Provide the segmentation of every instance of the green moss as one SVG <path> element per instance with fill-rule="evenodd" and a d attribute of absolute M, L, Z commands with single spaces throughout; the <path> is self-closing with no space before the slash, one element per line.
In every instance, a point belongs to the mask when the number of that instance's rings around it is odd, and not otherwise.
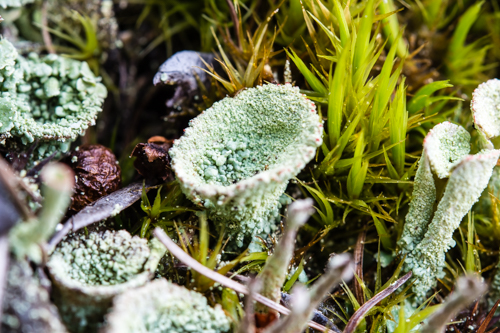
<path fill-rule="evenodd" d="M 103 332 L 110 333 L 151 333 L 155 332 L 180 333 L 213 333 L 226 332 L 230 329 L 229 321 L 219 304 L 214 309 L 207 303 L 207 299 L 201 294 L 171 283 L 164 279 L 152 281 L 144 287 L 126 292 L 115 299 L 113 309 L 107 317 L 107 326 Z"/>
<path fill-rule="evenodd" d="M 301 94 L 298 89 L 288 84 L 282 86 L 270 84 L 244 90 L 233 98 L 228 97 L 218 102 L 191 121 L 182 138 L 176 141 L 170 152 L 173 168 L 185 194 L 196 203 L 202 203 L 210 211 L 210 218 L 216 222 L 220 230 L 224 229 L 236 238 L 237 245 L 242 246 L 251 236 L 270 232 L 274 227 L 274 220 L 278 213 L 280 197 L 284 192 L 290 178 L 294 177 L 314 156 L 316 149 L 322 142 L 322 125 L 315 109 L 315 105 Z"/>

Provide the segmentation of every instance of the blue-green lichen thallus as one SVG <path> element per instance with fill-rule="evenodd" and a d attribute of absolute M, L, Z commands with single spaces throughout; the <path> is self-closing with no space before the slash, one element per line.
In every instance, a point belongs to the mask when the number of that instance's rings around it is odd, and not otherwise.
<path fill-rule="evenodd" d="M 280 206 L 279 199 L 283 194 L 290 179 L 298 174 L 315 155 L 316 149 L 322 142 L 323 126 L 314 104 L 290 84 L 280 85 L 269 84 L 243 90 L 234 97 L 227 97 L 218 102 L 191 121 L 183 137 L 176 141 L 170 152 L 173 168 L 185 194 L 196 203 L 202 204 L 208 209 L 210 219 L 215 222 L 219 229 L 228 232 L 239 247 L 249 242 L 253 236 L 269 233 L 274 229 Z"/>

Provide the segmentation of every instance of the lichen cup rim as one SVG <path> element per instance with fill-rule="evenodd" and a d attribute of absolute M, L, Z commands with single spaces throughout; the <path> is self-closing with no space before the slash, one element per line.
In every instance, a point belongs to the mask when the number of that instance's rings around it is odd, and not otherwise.
<path fill-rule="evenodd" d="M 143 285 L 150 281 L 153 276 L 159 262 L 167 249 L 154 237 L 148 244 L 150 250 L 150 254 L 147 260 L 144 264 L 143 271 L 134 276 L 126 282 L 110 285 L 86 285 L 77 280 L 70 278 L 65 275 L 61 277 L 53 269 L 50 264 L 47 264 L 48 271 L 51 278 L 56 285 L 68 290 L 70 290 L 84 294 L 90 297 L 96 296 L 103 297 L 111 297 L 121 293 L 129 289 L 138 287 Z"/>
<path fill-rule="evenodd" d="M 86 99 L 80 102 L 82 109 L 78 112 L 69 114 L 75 118 L 69 125 L 59 123 L 67 118 L 61 117 L 56 121 L 52 121 L 45 123 L 40 123 L 34 118 L 23 118 L 25 115 L 27 104 L 22 107 L 16 104 L 16 100 L 15 96 L 0 96 L 0 105 L 5 113 L 8 108 L 17 122 L 22 117 L 24 122 L 23 129 L 25 133 L 22 138 L 30 136 L 29 142 L 33 142 L 35 139 L 47 141 L 56 140 L 62 142 L 74 140 L 84 133 L 87 128 L 94 125 L 97 117 L 98 113 L 102 111 L 102 104 L 107 95 L 107 91 L 104 85 L 100 81 L 100 77 L 94 75 L 87 63 L 87 62 L 63 57 L 52 54 L 37 58 L 40 63 L 45 63 L 46 59 L 51 64 L 59 61 L 63 61 L 67 64 L 77 64 L 80 71 L 78 77 L 71 80 L 81 80 L 81 84 L 86 85 L 92 85 L 92 91 L 87 91 L 91 88 L 86 87 L 84 91 L 87 93 Z M 23 71 L 23 68 L 28 67 L 30 59 L 19 54 L 13 44 L 5 39 L 0 39 L 0 50 L 3 48 L 11 52 L 0 66 L 2 70 L 7 67 L 12 67 L 12 71 L 9 76 L 20 74 L 15 71 Z M 0 134 L 0 140 L 8 139 L 14 137 L 19 137 L 19 135 L 14 135 L 10 132 L 14 125 L 8 129 L 4 129 Z M 96 98 L 101 99 L 101 103 L 93 104 L 89 103 Z M 69 73 L 70 66 L 65 70 Z M 55 76 L 60 78 L 60 73 Z M 52 74 L 46 77 L 54 77 Z M 14 124 L 14 118 L 10 121 Z M 20 68 L 14 69 L 17 65 Z M 25 104 L 26 100 L 21 102 Z M 0 123 L 0 131 L 2 126 Z"/>
<path fill-rule="evenodd" d="M 500 110 L 493 111 L 492 113 L 487 112 L 498 106 L 490 104 L 490 99 L 495 98 L 500 99 L 500 79 L 494 78 L 480 84 L 472 93 L 471 108 L 474 124 L 487 139 L 491 139 L 500 135 L 500 124 L 499 119 L 490 119 L 495 116 L 500 117 Z M 495 91 L 498 95 L 493 97 L 490 95 L 491 91 Z"/>
<path fill-rule="evenodd" d="M 227 185 L 201 183 L 197 184 L 197 178 L 189 173 L 185 165 L 189 161 L 183 160 L 180 161 L 173 155 L 182 152 L 182 143 L 196 131 L 199 123 L 203 123 L 207 117 L 211 117 L 212 112 L 219 102 L 214 103 L 214 105 L 205 111 L 191 122 L 189 127 L 185 129 L 185 134 L 181 138 L 174 141 L 174 144 L 170 151 L 172 158 L 171 166 L 183 188 L 187 189 L 191 196 L 203 199 L 218 200 L 222 197 L 222 202 L 224 203 L 239 197 L 244 198 L 254 192 L 246 190 L 262 187 L 266 187 L 270 183 L 281 184 L 289 179 L 298 172 L 314 157 L 317 148 L 322 142 L 322 138 L 323 126 L 316 112 L 315 104 L 304 96 L 304 94 L 300 94 L 305 100 L 309 102 L 310 111 L 316 114 L 318 122 L 313 131 L 310 132 L 308 137 L 293 152 L 288 161 L 293 162 L 288 165 L 276 165 L 267 170 L 261 171 L 253 176 L 242 179 L 233 184 Z M 281 87 L 287 89 L 292 89 L 298 91 L 298 88 L 288 84 L 282 85 L 269 84 L 252 88 L 248 88 L 244 90 L 232 99 L 241 99 L 251 89 L 265 89 L 269 87 Z"/>

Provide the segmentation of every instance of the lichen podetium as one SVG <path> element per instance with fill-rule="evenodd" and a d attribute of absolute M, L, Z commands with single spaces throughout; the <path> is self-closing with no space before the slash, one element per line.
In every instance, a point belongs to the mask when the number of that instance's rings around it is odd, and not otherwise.
<path fill-rule="evenodd" d="M 268 233 L 275 228 L 274 221 L 278 215 L 279 199 L 284 192 L 289 180 L 300 172 L 314 156 L 317 148 L 322 142 L 322 124 L 316 110 L 315 105 L 290 84 L 280 85 L 269 84 L 243 90 L 234 98 L 228 97 L 218 102 L 191 121 L 182 138 L 175 141 L 170 153 L 173 168 L 185 194 L 196 203 L 201 203 L 208 209 L 210 218 L 214 221 L 220 230 L 225 229 L 235 239 L 237 246 L 241 247 L 249 242 L 252 236 Z"/>
<path fill-rule="evenodd" d="M 5 39 L 0 39 L 0 144 L 13 148 L 19 149 L 32 144 L 36 140 L 41 141 L 34 155 L 40 158 L 47 156 L 57 151 L 67 151 L 71 142 L 75 141 L 90 126 L 95 124 L 95 120 L 107 95 L 107 90 L 98 77 L 93 74 L 87 63 L 51 54 L 40 57 L 35 53 L 31 53 L 26 57 L 19 55 L 13 45 Z"/>

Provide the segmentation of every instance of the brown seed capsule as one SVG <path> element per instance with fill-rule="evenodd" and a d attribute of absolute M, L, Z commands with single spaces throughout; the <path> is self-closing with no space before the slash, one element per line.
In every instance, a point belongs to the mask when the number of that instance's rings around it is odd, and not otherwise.
<path fill-rule="evenodd" d="M 81 145 L 78 150 L 75 150 L 63 161 L 67 164 L 74 170 L 76 178 L 75 193 L 72 198 L 71 210 L 77 212 L 96 200 L 115 191 L 121 187 L 121 171 L 116 158 L 112 151 L 107 147 L 100 145 Z"/>
<path fill-rule="evenodd" d="M 172 147 L 173 140 L 168 140 L 160 136 L 154 136 L 149 139 L 147 143 L 138 143 L 130 155 L 138 158 L 134 161 L 134 166 L 138 172 L 141 175 L 148 179 L 160 179 L 164 181 L 172 177 L 172 172 L 170 168 L 170 158 L 167 151 Z"/>

